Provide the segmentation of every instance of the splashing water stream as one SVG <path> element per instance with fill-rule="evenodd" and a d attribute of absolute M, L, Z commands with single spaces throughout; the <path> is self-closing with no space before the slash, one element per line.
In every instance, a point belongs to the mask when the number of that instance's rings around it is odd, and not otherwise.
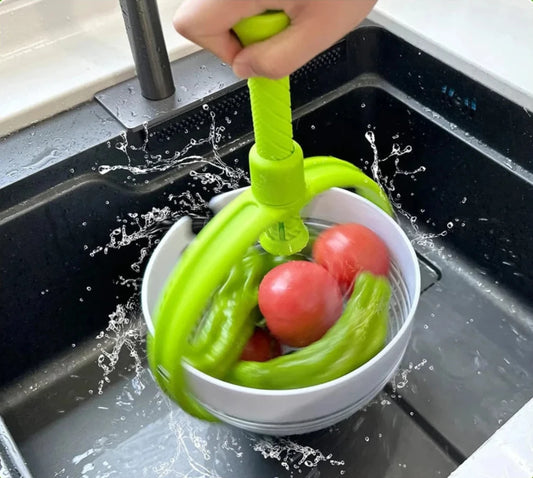
<path fill-rule="evenodd" d="M 150 136 L 146 124 L 144 128 L 144 141 L 141 147 L 129 145 L 126 133 L 121 133 L 121 141 L 116 143 L 115 148 L 124 153 L 127 159 L 127 164 L 117 165 L 99 165 L 98 172 L 103 175 L 120 170 L 127 171 L 134 175 L 144 175 L 164 172 L 170 169 L 174 170 L 193 165 L 197 166 L 203 164 L 212 166 L 219 174 L 210 172 L 204 173 L 194 170 L 189 173 L 192 178 L 199 179 L 203 185 L 213 185 L 214 193 L 219 193 L 225 188 L 234 189 L 240 180 L 247 178 L 244 169 L 230 166 L 222 160 L 218 150 L 222 135 L 225 130 L 225 126 L 217 126 L 215 122 L 215 113 L 209 110 L 209 105 L 203 105 L 203 109 L 208 112 L 211 121 L 208 134 L 205 138 L 196 139 L 192 138 L 182 149 L 171 154 L 150 154 L 145 150 Z M 189 154 L 192 149 L 209 144 L 212 152 L 212 156 Z M 143 152 L 141 165 L 133 165 L 134 160 L 130 155 L 130 151 L 139 151 Z M 107 147 L 111 147 L 110 142 Z"/>
<path fill-rule="evenodd" d="M 377 146 L 374 132 L 370 130 L 365 133 L 365 138 L 369 143 L 373 153 L 373 159 L 370 168 L 373 178 L 387 193 L 397 213 L 406 218 L 411 228 L 411 233 L 413 237 L 412 242 L 417 245 L 431 250 L 435 249 L 433 239 L 446 236 L 453 225 L 449 226 L 439 233 L 422 233 L 417 223 L 418 217 L 408 212 L 402 207 L 400 194 L 396 192 L 395 178 L 399 176 L 408 176 L 414 178 L 415 175 L 426 171 L 426 167 L 422 166 L 410 171 L 401 169 L 400 165 L 401 157 L 412 152 L 412 147 L 409 145 L 402 147 L 395 142 L 392 146 L 391 152 L 383 158 L 380 158 Z M 392 159 L 395 167 L 390 176 L 386 176 L 382 172 L 380 165 Z"/>

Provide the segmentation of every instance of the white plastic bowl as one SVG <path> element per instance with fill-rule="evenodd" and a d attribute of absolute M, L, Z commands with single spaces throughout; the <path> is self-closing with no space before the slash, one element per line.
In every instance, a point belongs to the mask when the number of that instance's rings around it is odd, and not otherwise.
<path fill-rule="evenodd" d="M 374 398 L 395 373 L 405 352 L 411 333 L 412 321 L 420 293 L 420 273 L 416 255 L 406 235 L 394 220 L 367 200 L 347 191 L 334 188 L 319 195 L 302 212 L 302 217 L 332 223 L 356 222 L 369 227 L 384 240 L 391 254 L 392 268 L 389 276 L 393 291 L 391 303 L 387 343 L 383 350 L 367 363 L 342 377 L 320 385 L 292 390 L 263 390 L 237 386 L 211 377 L 191 367 L 186 365 L 186 373 L 192 391 L 199 401 L 215 416 L 226 423 L 254 432 L 275 435 L 301 434 L 325 428 L 347 418 Z M 155 334 L 151 316 L 165 283 L 186 245 L 194 238 L 188 218 L 181 218 L 166 234 L 156 248 L 145 271 L 141 293 L 143 313 L 150 333 Z M 236 190 L 213 198 L 211 206 L 216 212 L 243 190 Z"/>

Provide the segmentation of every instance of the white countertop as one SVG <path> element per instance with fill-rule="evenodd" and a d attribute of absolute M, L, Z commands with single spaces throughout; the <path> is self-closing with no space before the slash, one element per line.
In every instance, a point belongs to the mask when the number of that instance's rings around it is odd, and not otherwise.
<path fill-rule="evenodd" d="M 449 477 L 451 478 L 531 478 L 533 474 L 533 400 L 531 400 L 520 410 L 483 445 L 461 466 Z"/>
<path fill-rule="evenodd" d="M 0 7 L 0 137 L 34 122 L 39 121 L 91 99 L 96 92 L 135 76 L 133 60 L 118 0 L 2 0 Z M 159 0 L 158 4 L 166 43 L 171 62 L 195 51 L 199 48 L 175 33 L 172 24 L 172 18 L 179 0 Z"/>
<path fill-rule="evenodd" d="M 533 24 L 533 1 L 527 0 L 379 0 L 375 10 L 371 13 L 370 18 L 404 39 L 509 99 L 533 112 L 533 55 L 531 51 Z"/>

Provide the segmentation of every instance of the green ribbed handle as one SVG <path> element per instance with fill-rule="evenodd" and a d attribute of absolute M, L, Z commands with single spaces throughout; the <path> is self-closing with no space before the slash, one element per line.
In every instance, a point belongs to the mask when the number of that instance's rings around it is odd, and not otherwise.
<path fill-rule="evenodd" d="M 289 76 L 276 80 L 259 77 L 255 77 L 248 80 L 256 147 L 259 155 L 265 159 L 274 160 L 280 160 L 289 156 L 294 150 L 292 138 L 293 136 Z M 262 14 L 241 20 L 233 29 L 240 41 L 245 46 L 268 39 L 285 29 L 291 23 L 289 18 L 283 11 L 268 11 Z"/>
<path fill-rule="evenodd" d="M 266 159 L 273 160 L 280 160 L 290 156 L 293 150 L 293 137 L 289 77 L 276 80 L 258 77 L 248 79 L 248 81 L 256 147 L 259 155 Z"/>
<path fill-rule="evenodd" d="M 292 207 L 306 194 L 303 163 L 303 151 L 293 139 L 289 76 L 276 80 L 260 77 L 249 78 L 248 82 L 255 139 L 255 144 L 250 152 L 250 169 L 251 187 L 255 198 L 260 204 L 287 209 L 289 213 L 284 221 L 270 227 L 260 236 L 260 243 L 266 251 L 276 255 L 290 255 L 303 249 L 308 242 L 309 234 L 298 213 Z M 284 30 L 291 23 L 289 18 L 283 11 L 268 11 L 263 14 L 244 19 L 233 28 L 241 43 L 245 46 L 268 39 Z"/>

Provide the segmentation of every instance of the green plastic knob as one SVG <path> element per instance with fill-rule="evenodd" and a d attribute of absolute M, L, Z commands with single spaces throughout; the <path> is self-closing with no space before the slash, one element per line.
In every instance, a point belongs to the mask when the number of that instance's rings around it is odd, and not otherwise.
<path fill-rule="evenodd" d="M 266 11 L 265 13 L 244 19 L 237 23 L 233 28 L 243 46 L 247 46 L 254 43 L 265 40 L 284 30 L 290 23 L 289 17 L 282 11 Z"/>

